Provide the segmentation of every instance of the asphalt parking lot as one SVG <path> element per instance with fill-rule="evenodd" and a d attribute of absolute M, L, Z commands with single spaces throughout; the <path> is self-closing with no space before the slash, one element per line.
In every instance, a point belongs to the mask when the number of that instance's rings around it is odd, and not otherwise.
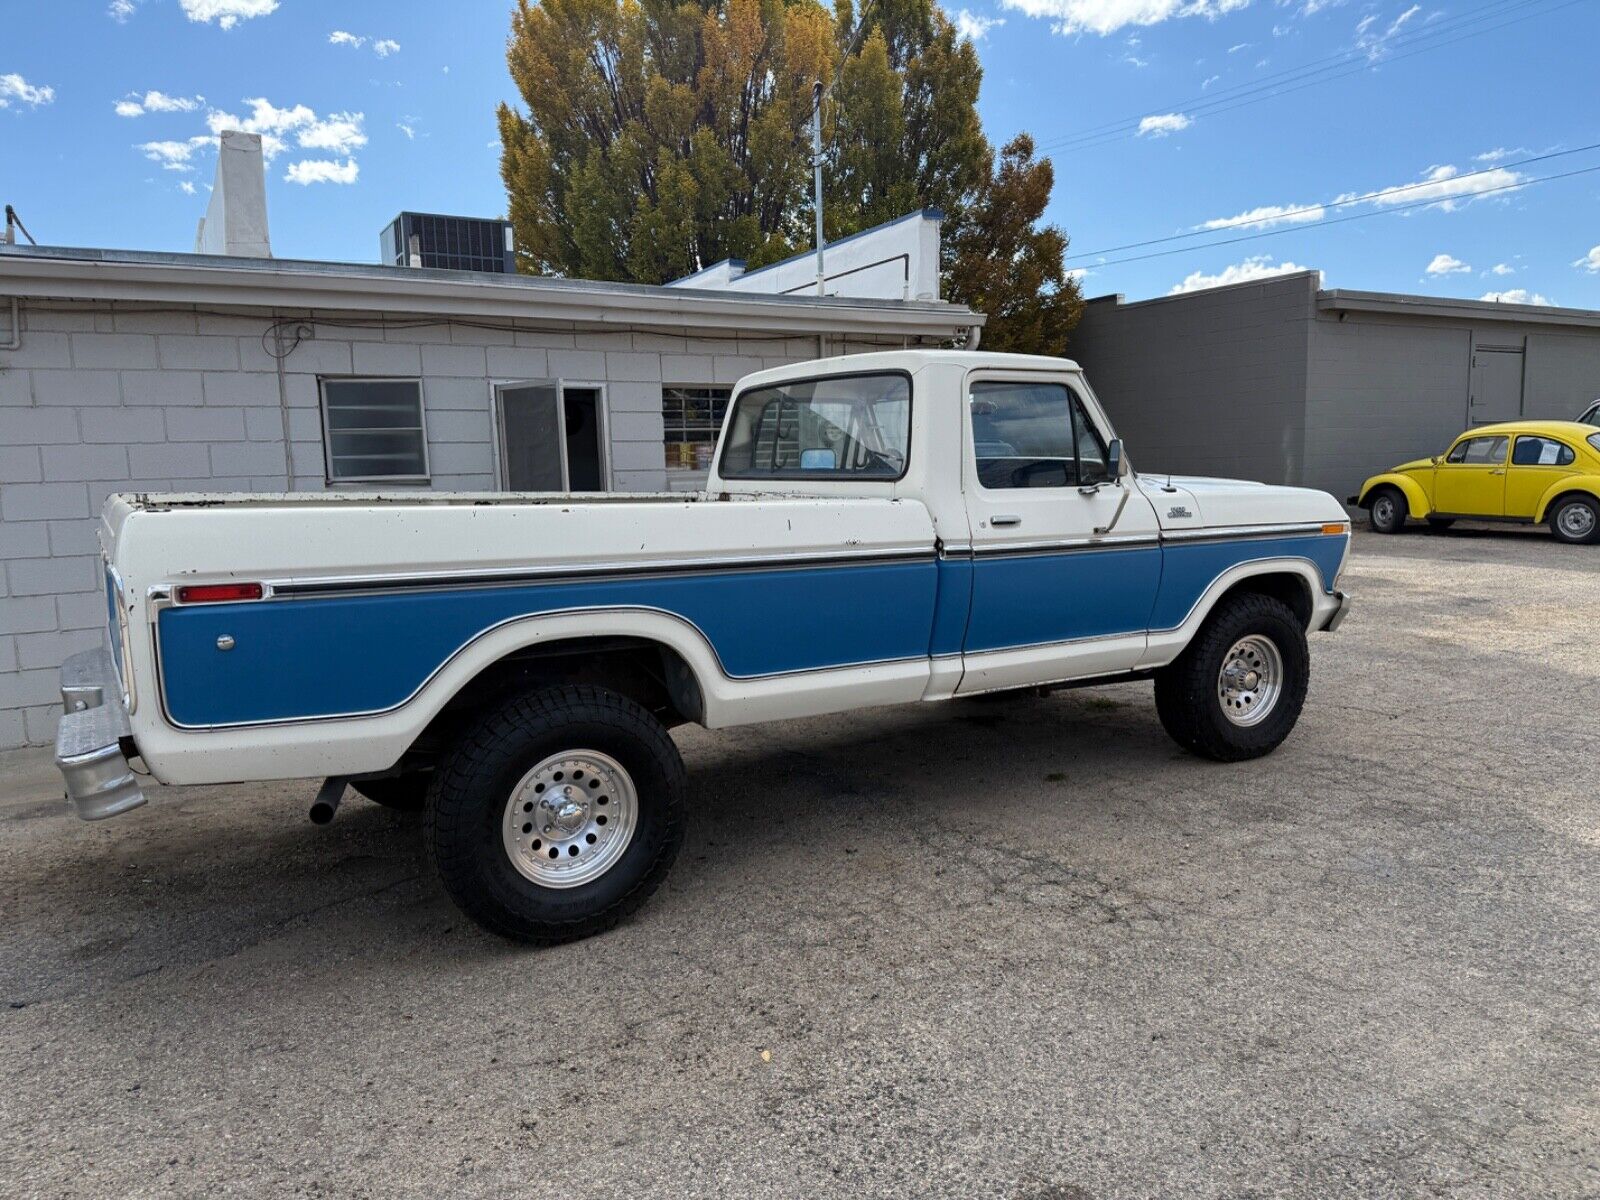
<path fill-rule="evenodd" d="M 1559 546 L 1543 532 L 1462 529 L 1449 535 L 1360 536 L 1346 584 L 1357 604 L 1340 633 L 1314 637 L 1312 693 L 1299 729 L 1269 760 L 1224 767 L 1184 756 L 1161 733 L 1146 684 L 1025 699 L 905 708 L 715 734 L 678 731 L 695 790 L 696 825 L 670 882 L 631 924 L 591 942 L 535 952 L 494 941 L 458 916 L 425 872 L 413 821 L 352 798 L 327 829 L 305 821 L 314 783 L 160 790 L 143 811 L 95 826 L 68 817 L 45 752 L 0 754 L 0 1118 L 0 1190 L 9 1196 L 990 1196 L 1045 1200 L 1133 1197 L 1574 1197 L 1600 1194 L 1600 723 L 1600 548 Z"/>

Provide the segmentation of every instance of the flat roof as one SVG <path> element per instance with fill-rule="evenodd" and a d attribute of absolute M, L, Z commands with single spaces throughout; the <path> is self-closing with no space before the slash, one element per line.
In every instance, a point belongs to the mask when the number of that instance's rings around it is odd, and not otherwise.
<path fill-rule="evenodd" d="M 956 336 L 986 318 L 966 306 L 939 301 L 904 301 L 741 292 L 376 264 L 105 249 L 0 245 L 0 296 L 253 307 L 269 307 L 549 320 L 584 325 L 788 332 L 796 336 L 820 333 Z"/>
<path fill-rule="evenodd" d="M 1460 319 L 1512 321 L 1526 323 L 1600 327 L 1600 311 L 1547 305 L 1517 304 L 1496 301 L 1429 297 L 1405 294 L 1332 289 L 1318 291 L 1316 300 L 1319 311 L 1358 311 Z"/>

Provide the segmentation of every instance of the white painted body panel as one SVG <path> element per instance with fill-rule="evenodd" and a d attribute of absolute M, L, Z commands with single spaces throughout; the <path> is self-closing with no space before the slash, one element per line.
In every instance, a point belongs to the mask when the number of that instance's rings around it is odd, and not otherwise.
<path fill-rule="evenodd" d="M 1074 363 L 1028 356 L 905 351 L 826 360 L 758 373 L 741 382 L 740 389 L 821 374 L 897 370 L 913 378 L 910 460 L 900 481 L 807 481 L 803 484 L 724 481 L 713 468 L 706 493 L 691 495 L 452 495 L 421 493 L 231 496 L 118 496 L 107 503 L 102 529 L 103 552 L 121 581 L 127 622 L 133 741 L 157 778 L 174 784 L 371 773 L 390 768 L 459 689 L 504 655 L 546 641 L 623 635 L 653 640 L 678 652 L 694 673 L 704 698 L 704 723 L 713 728 L 1079 678 L 1161 665 L 1181 650 L 1234 575 L 1218 579 L 1179 629 L 1157 634 L 740 678 L 728 676 L 703 634 L 682 617 L 646 608 L 585 609 L 518 618 L 487 631 L 452 656 L 405 704 L 378 714 L 204 729 L 180 729 L 162 713 L 153 622 L 160 596 L 180 585 L 236 581 L 281 586 L 328 580 L 473 577 L 482 574 L 841 558 L 891 553 L 969 552 L 995 535 L 967 474 L 966 382 L 973 373 L 1047 375 L 1073 381 L 1107 440 L 1112 428 Z M 1341 504 L 1323 493 L 1229 481 L 1130 477 L 1094 496 L 1066 488 L 1056 496 L 1078 516 L 1052 524 L 1049 496 L 1028 496 L 1037 528 L 1098 546 L 1095 524 L 1110 519 L 1127 496 L 1113 536 L 1154 541 L 1232 527 L 1296 527 L 1348 520 Z M 1307 577 L 1316 607 L 1312 629 L 1327 619 L 1333 603 L 1308 560 L 1289 560 L 1277 567 Z"/>

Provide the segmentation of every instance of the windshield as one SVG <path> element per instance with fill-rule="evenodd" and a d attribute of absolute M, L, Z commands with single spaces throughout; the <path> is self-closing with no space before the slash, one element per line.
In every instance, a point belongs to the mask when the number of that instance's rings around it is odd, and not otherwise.
<path fill-rule="evenodd" d="M 880 373 L 799 381 L 746 391 L 735 400 L 721 466 L 723 478 L 874 478 L 893 481 L 905 474 L 910 438 L 910 382 L 905 375 Z"/>

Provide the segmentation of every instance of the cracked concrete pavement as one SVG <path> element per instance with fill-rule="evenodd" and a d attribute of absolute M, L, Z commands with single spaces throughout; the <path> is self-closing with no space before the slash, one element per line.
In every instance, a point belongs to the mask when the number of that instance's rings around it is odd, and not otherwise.
<path fill-rule="evenodd" d="M 1339 634 L 1314 637 L 1311 696 L 1298 731 L 1268 760 L 1225 767 L 1186 757 L 1159 730 L 1147 683 L 1029 698 L 884 710 L 725 732 L 677 731 L 692 775 L 695 824 L 670 882 L 630 924 L 593 941 L 536 952 L 495 941 L 458 916 L 425 871 L 414 821 L 351 798 L 330 828 L 305 821 L 315 782 L 158 790 L 145 810 L 95 826 L 68 817 L 46 753 L 0 754 L 0 1187 L 8 1196 L 990 1196 L 1037 1200 L 1137 1197 L 1576 1197 L 1600 1194 L 1600 1022 L 1597 1018 L 1600 712 L 1600 549 L 1560 547 L 1540 532 L 1465 529 L 1448 536 L 1359 537 L 1347 583 L 1357 606 Z"/>

